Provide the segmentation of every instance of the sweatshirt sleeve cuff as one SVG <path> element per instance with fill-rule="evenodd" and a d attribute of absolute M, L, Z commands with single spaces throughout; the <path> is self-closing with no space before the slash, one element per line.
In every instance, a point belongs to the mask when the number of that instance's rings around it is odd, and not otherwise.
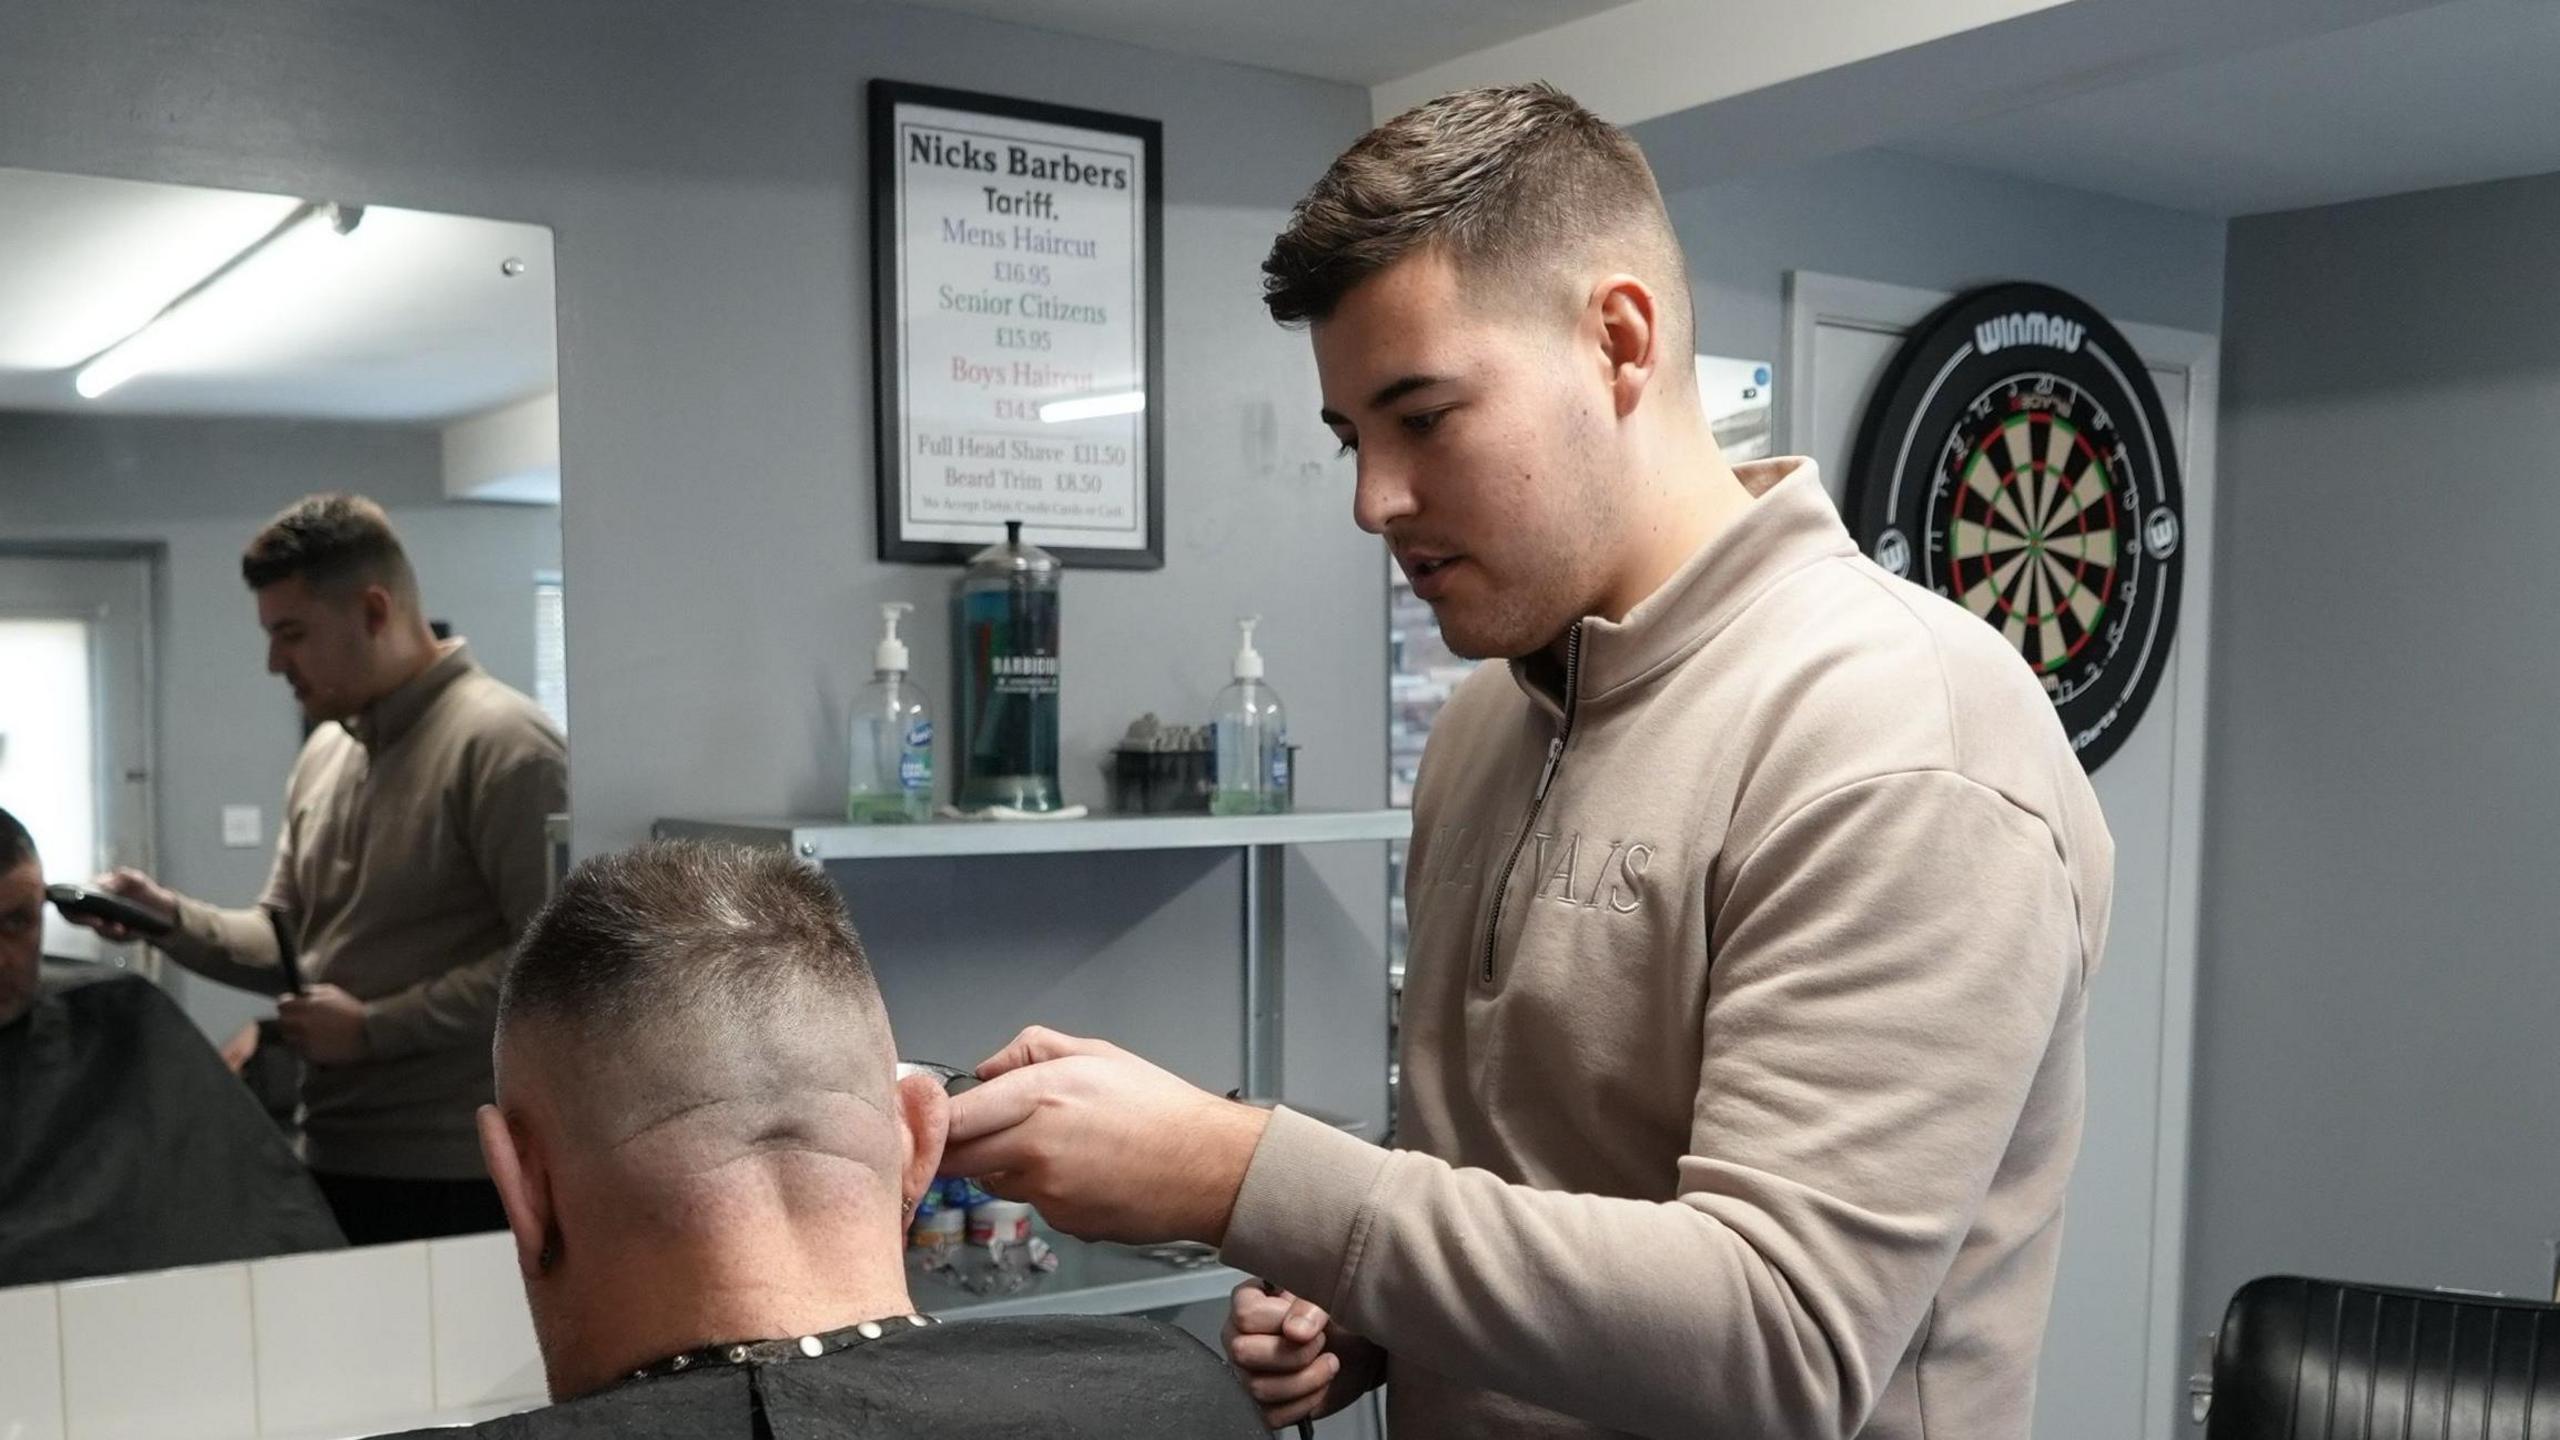
<path fill-rule="evenodd" d="M 1373 1199 L 1394 1161 L 1391 1152 L 1282 1106 L 1275 1110 L 1252 1159 L 1235 1205 L 1222 1251 L 1224 1261 L 1333 1310 L 1355 1271 L 1373 1213 Z"/>
<path fill-rule="evenodd" d="M 158 948 L 183 962 L 221 961 L 228 958 L 217 912 L 214 907 L 191 897 L 180 896 L 177 901 L 173 928 L 152 942 Z"/>
<path fill-rule="evenodd" d="M 230 912 L 191 897 L 178 896 L 172 929 L 149 942 L 184 967 L 229 985 L 273 994 L 281 990 L 281 971 L 273 955 L 273 934 L 264 929 L 264 911 Z M 258 927 L 251 929 L 248 917 L 254 917 Z"/>

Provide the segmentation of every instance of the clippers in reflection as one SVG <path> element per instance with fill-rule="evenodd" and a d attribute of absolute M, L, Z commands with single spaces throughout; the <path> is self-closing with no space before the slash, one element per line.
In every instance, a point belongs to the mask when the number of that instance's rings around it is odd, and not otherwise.
<path fill-rule="evenodd" d="M 74 884 L 55 884 L 45 887 L 46 899 L 66 917 L 92 920 L 119 925 L 144 938 L 155 938 L 168 934 L 174 927 L 173 917 L 123 896 Z"/>

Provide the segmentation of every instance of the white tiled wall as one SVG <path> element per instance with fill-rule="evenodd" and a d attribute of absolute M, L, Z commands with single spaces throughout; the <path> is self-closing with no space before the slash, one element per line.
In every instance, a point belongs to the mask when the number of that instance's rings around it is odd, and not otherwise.
<path fill-rule="evenodd" d="M 0 1290 L 0 1440 L 330 1440 L 481 1419 L 541 1403 L 544 1381 L 508 1235 L 490 1235 Z"/>
<path fill-rule="evenodd" d="M 248 1269 L 236 1263 L 63 1284 L 58 1289 L 64 1406 L 70 1440 L 165 1440 L 182 1434 L 204 1440 L 245 1440 L 259 1431 Z"/>
<path fill-rule="evenodd" d="M 371 1427 L 433 1411 L 428 1256 L 424 1242 L 264 1260 L 249 1266 L 255 1317 L 256 1371 L 261 1427 L 267 1434 Z"/>
<path fill-rule="evenodd" d="M 63 1440 L 61 1356 L 55 1286 L 38 1286 L 0 1290 L 0 1440 Z"/>
<path fill-rule="evenodd" d="M 451 1410 L 543 1394 L 545 1387 L 511 1234 L 499 1232 L 430 1242 L 428 1248 L 433 1310 L 433 1392 L 437 1408 Z"/>

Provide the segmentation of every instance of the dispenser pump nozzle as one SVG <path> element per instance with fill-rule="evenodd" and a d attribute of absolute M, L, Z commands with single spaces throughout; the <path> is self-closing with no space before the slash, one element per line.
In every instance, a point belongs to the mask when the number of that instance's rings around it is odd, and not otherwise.
<path fill-rule="evenodd" d="M 875 671 L 905 673 L 909 667 L 909 650 L 898 634 L 898 627 L 903 616 L 915 608 L 907 602 L 889 602 L 882 604 L 883 636 L 875 649 Z"/>
<path fill-rule="evenodd" d="M 1264 661 L 1253 645 L 1254 630 L 1261 620 L 1259 616 L 1239 617 L 1240 645 L 1234 662 L 1233 675 L 1237 680 L 1260 680 L 1264 673 Z"/>

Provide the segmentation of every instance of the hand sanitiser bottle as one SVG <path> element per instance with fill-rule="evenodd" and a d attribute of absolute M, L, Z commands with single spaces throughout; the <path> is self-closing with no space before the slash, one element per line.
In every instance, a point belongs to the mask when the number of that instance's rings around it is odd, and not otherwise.
<path fill-rule="evenodd" d="M 1240 645 L 1233 665 L 1233 680 L 1219 695 L 1213 717 L 1214 749 L 1214 789 L 1210 805 L 1214 815 L 1279 814 L 1289 809 L 1289 758 L 1284 707 L 1277 692 L 1263 680 L 1264 662 L 1252 643 L 1259 616 L 1239 619 Z"/>
<path fill-rule="evenodd" d="M 854 823 L 902 823 L 930 820 L 933 804 L 933 727 L 924 694 L 907 679 L 910 652 L 897 633 L 900 619 L 914 607 L 901 601 L 882 605 L 884 635 L 875 649 L 875 676 L 857 700 L 852 723 L 847 818 Z"/>

